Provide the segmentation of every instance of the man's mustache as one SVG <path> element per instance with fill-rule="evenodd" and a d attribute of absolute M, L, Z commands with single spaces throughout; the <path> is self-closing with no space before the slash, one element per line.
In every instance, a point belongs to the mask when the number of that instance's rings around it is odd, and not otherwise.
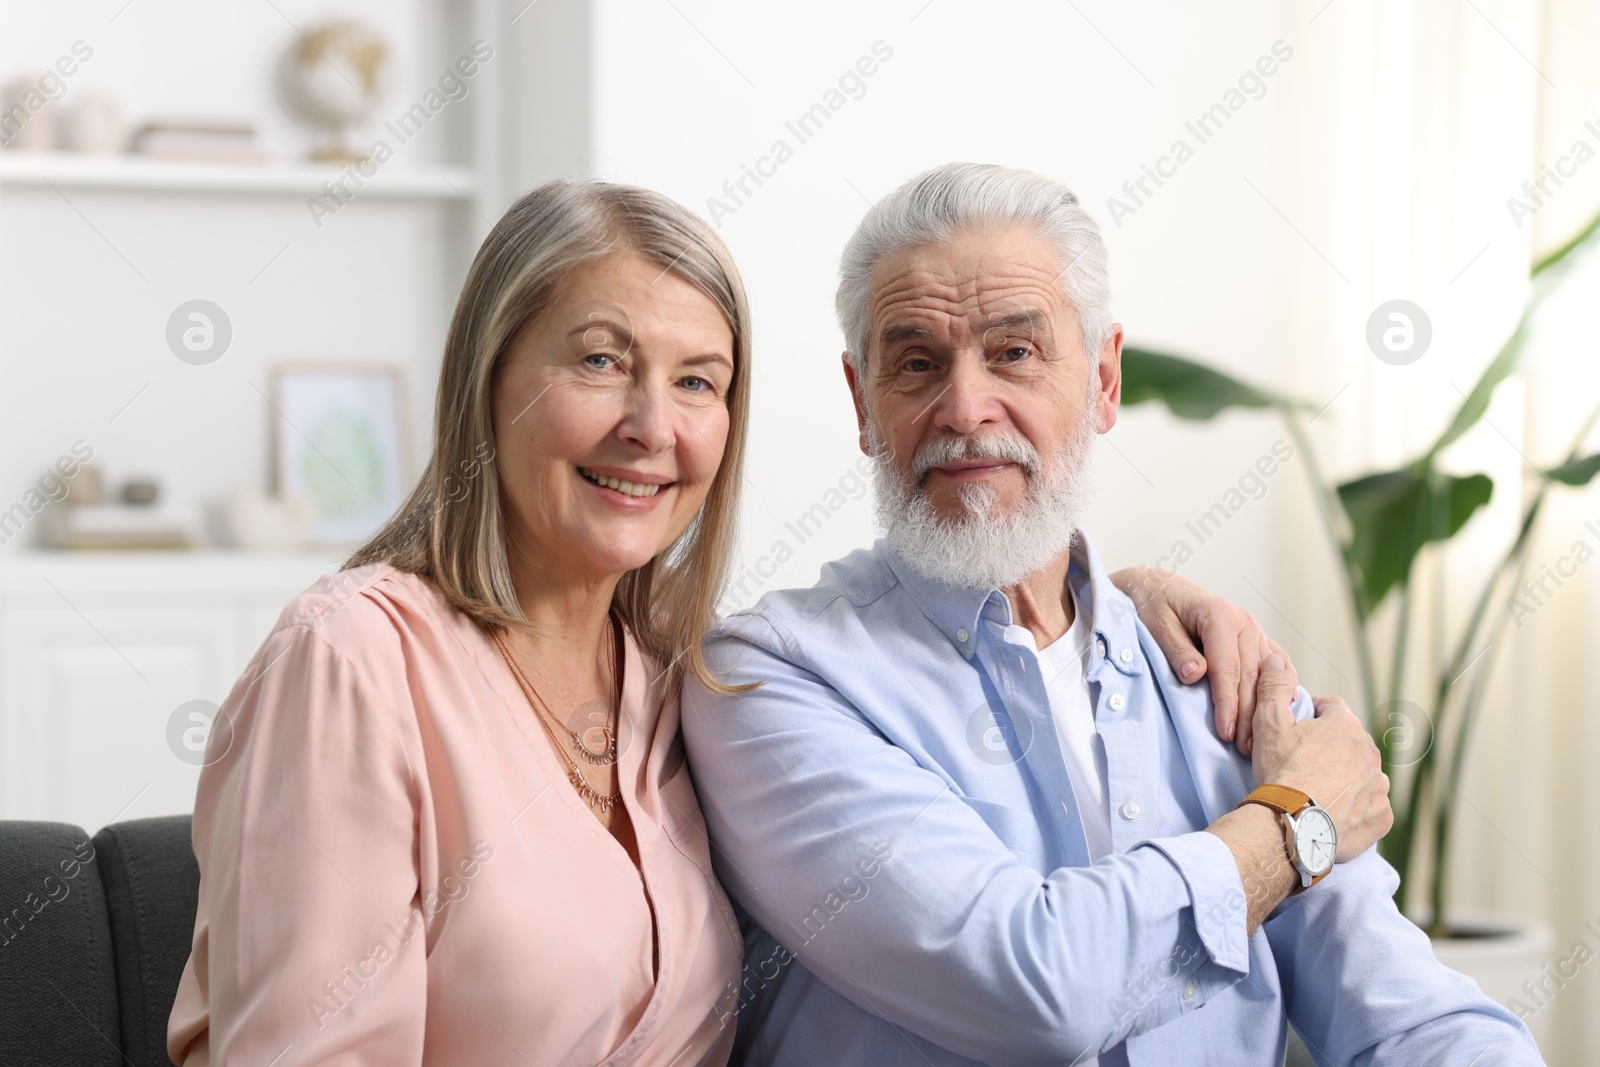
<path fill-rule="evenodd" d="M 919 485 L 923 483 L 928 473 L 935 467 L 956 461 L 991 458 L 1016 463 L 1030 480 L 1036 472 L 1039 462 L 1038 452 L 1026 439 L 1003 434 L 992 434 L 981 437 L 953 434 L 947 434 L 933 439 L 923 444 L 914 455 L 911 466 L 912 479 Z"/>

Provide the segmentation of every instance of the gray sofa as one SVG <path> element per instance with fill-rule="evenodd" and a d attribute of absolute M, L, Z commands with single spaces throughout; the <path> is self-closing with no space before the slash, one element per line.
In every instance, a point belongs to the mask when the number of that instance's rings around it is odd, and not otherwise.
<path fill-rule="evenodd" d="M 191 944 L 200 874 L 190 844 L 190 816 L 115 822 L 90 838 L 83 829 L 64 823 L 0 821 L 0 1063 L 66 1067 L 171 1065 L 165 1050 L 166 1023 Z"/>

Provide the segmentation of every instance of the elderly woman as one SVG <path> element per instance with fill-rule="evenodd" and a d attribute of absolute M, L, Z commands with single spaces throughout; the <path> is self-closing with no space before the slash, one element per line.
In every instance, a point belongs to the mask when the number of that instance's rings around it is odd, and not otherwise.
<path fill-rule="evenodd" d="M 472 265 L 451 324 L 441 372 L 431 462 L 399 513 L 343 565 L 290 603 L 223 704 L 199 786 L 192 838 L 202 877 L 193 948 L 169 1022 L 168 1051 L 178 1064 L 722 1064 L 732 1044 L 741 933 L 711 869 L 708 842 L 679 736 L 678 684 L 687 671 L 714 687 L 699 647 L 730 565 L 750 401 L 750 317 L 737 269 L 716 234 L 683 207 L 645 190 L 601 183 L 552 182 L 521 198 L 490 232 Z M 1143 612 L 1192 679 L 1207 669 L 1178 622 L 1206 638 L 1214 686 L 1246 682 L 1270 645 L 1247 616 L 1185 584 L 1144 583 Z"/>

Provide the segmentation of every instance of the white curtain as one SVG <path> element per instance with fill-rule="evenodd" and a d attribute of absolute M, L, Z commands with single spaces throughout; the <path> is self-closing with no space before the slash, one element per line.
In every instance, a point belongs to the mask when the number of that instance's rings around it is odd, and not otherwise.
<path fill-rule="evenodd" d="M 1297 85 L 1296 198 L 1282 212 L 1302 235 L 1290 362 L 1302 395 L 1329 408 L 1312 426 L 1320 452 L 1336 479 L 1396 466 L 1420 454 L 1440 432 L 1518 320 L 1531 260 L 1559 246 L 1600 208 L 1600 5 L 1594 0 L 1449 0 L 1399 3 L 1336 1 L 1305 7 Z M 1553 492 L 1529 555 L 1531 578 L 1547 565 L 1569 573 L 1538 608 L 1472 668 L 1494 670 L 1490 701 L 1473 742 L 1458 804 L 1456 846 L 1449 874 L 1453 902 L 1538 917 L 1554 928 L 1558 958 L 1581 939 L 1600 955 L 1600 942 L 1583 924 L 1600 918 L 1600 783 L 1600 682 L 1600 489 Z M 1490 474 L 1495 496 L 1446 553 L 1427 562 L 1416 591 L 1407 696 L 1424 705 L 1488 567 L 1510 546 L 1522 505 L 1541 477 L 1532 466 L 1553 467 L 1600 396 L 1600 265 L 1589 265 L 1572 276 L 1541 319 L 1522 375 L 1503 385 L 1482 422 L 1446 454 L 1448 470 Z M 1356 678 L 1341 594 L 1329 566 L 1315 566 L 1284 575 L 1309 640 Z M 1551 1064 L 1600 1063 L 1600 979 L 1585 966 L 1550 1002 L 1557 1038 L 1545 1055 Z M 1428 313 L 1434 336 L 1425 357 L 1402 368 L 1378 360 L 1365 344 L 1366 321 L 1377 305 L 1394 298 L 1411 299 Z M 1326 550 L 1307 506 L 1292 532 L 1319 559 Z M 1543 176 L 1543 164 L 1567 173 L 1532 197 L 1522 186 Z M 1387 690 L 1389 644 L 1379 642 L 1380 693 Z M 1585 538 L 1597 557 L 1580 566 L 1573 546 Z M 1600 451 L 1600 432 L 1585 451 Z"/>

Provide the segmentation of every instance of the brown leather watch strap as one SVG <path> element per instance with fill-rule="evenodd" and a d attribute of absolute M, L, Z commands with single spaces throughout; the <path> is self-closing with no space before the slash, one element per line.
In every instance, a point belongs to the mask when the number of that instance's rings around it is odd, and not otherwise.
<path fill-rule="evenodd" d="M 1265 784 L 1259 786 L 1246 796 L 1241 803 L 1259 803 L 1281 813 L 1293 815 L 1310 803 L 1311 799 L 1306 793 L 1288 786 L 1276 784 Z"/>
<path fill-rule="evenodd" d="M 1312 802 L 1308 794 L 1292 787 L 1278 784 L 1265 784 L 1257 787 L 1240 802 L 1239 806 L 1249 803 L 1259 803 L 1281 814 L 1294 815 Z M 1298 894 L 1308 887 L 1301 883 L 1297 868 L 1295 885 L 1289 895 Z M 1312 877 L 1311 886 L 1315 884 L 1331 872 L 1331 865 L 1330 869 Z"/>

